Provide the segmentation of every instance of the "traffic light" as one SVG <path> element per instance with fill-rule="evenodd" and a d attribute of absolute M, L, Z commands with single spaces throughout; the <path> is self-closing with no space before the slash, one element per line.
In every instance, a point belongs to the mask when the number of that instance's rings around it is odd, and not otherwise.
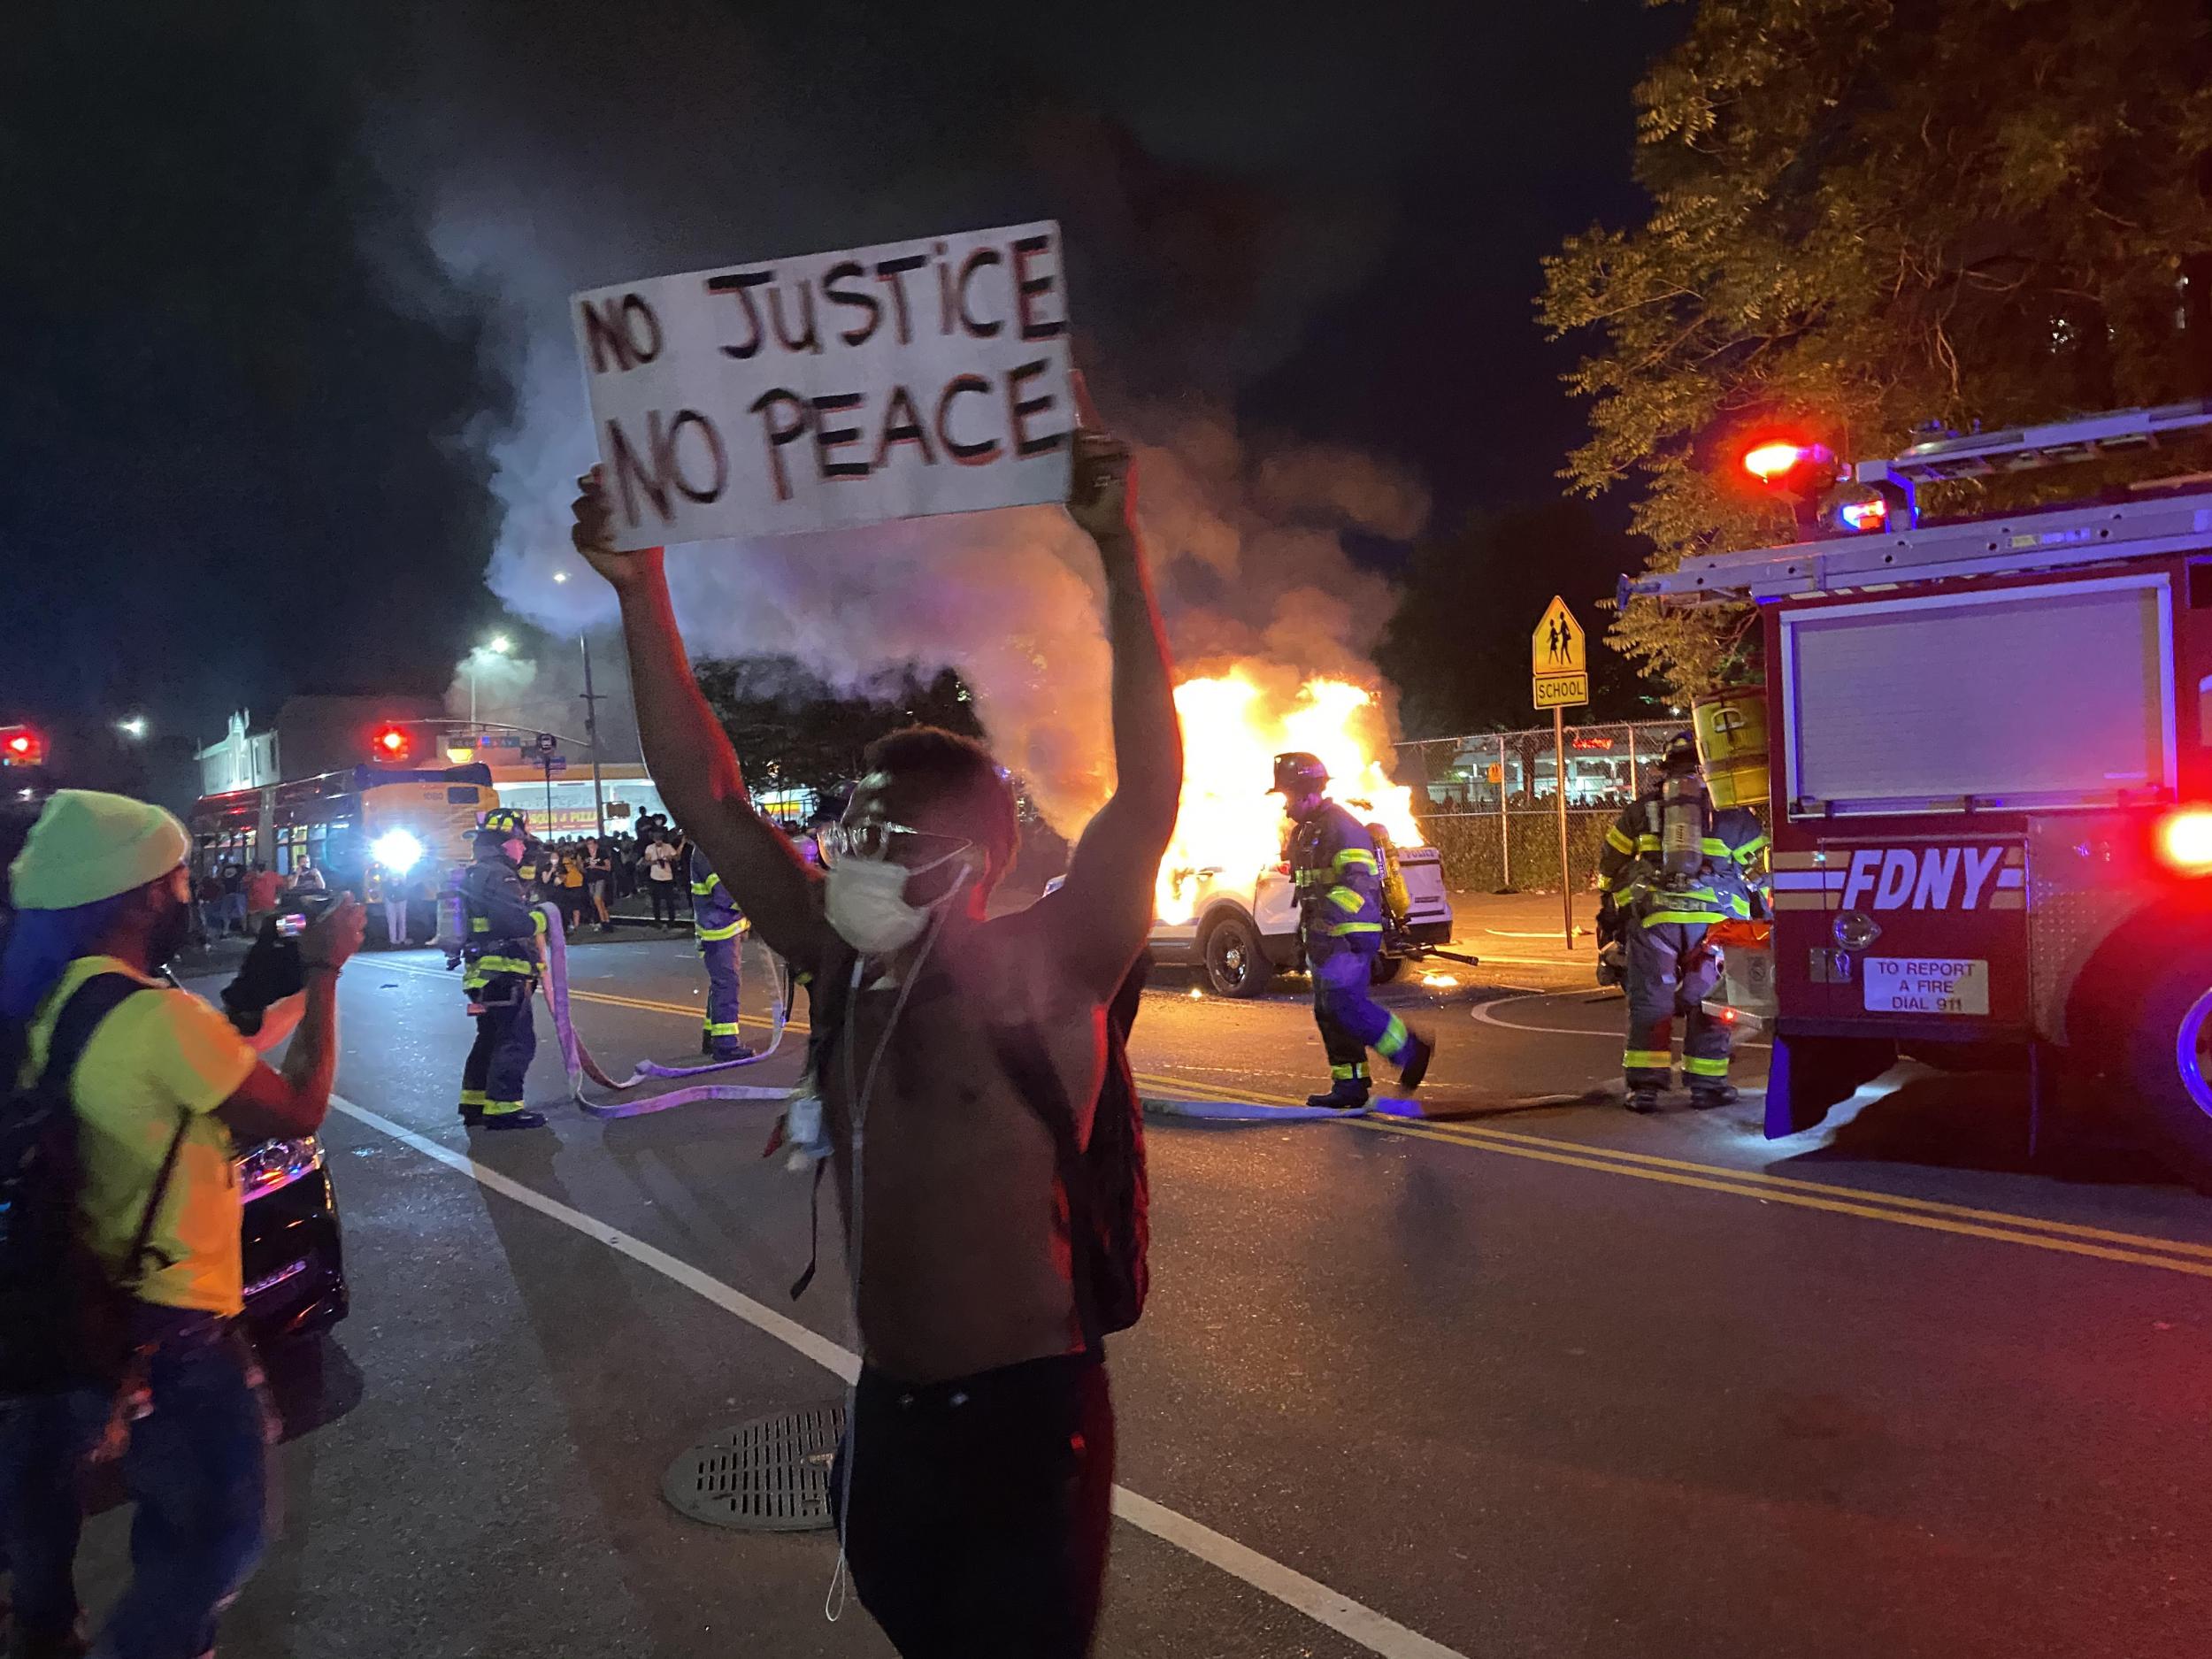
<path fill-rule="evenodd" d="M 27 725 L 0 726 L 0 765 L 15 766 L 42 766 L 47 759 L 46 742 L 42 733 Z"/>
<path fill-rule="evenodd" d="M 404 763 L 411 758 L 413 754 L 413 739 L 404 726 L 390 723 L 377 729 L 373 740 L 373 755 L 377 761 L 387 764 Z"/>

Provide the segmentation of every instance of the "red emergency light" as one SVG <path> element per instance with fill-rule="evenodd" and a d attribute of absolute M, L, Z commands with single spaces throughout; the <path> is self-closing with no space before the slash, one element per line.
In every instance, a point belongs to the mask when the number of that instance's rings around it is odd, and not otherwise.
<path fill-rule="evenodd" d="M 1774 484 L 1811 459 L 1815 452 L 1813 448 L 1776 439 L 1760 443 L 1745 453 L 1742 462 L 1746 471 L 1763 482 Z"/>
<path fill-rule="evenodd" d="M 2155 843 L 2160 858 L 2178 873 L 2192 876 L 2212 874 L 2212 807 L 2191 806 L 2177 809 L 2167 816 L 2158 826 Z"/>
<path fill-rule="evenodd" d="M 373 739 L 373 748 L 377 758 L 388 762 L 402 762 L 410 758 L 412 751 L 412 740 L 404 727 L 394 724 L 379 728 Z"/>
<path fill-rule="evenodd" d="M 42 735 L 28 726 L 0 726 L 0 764 L 30 766 L 42 765 L 46 758 L 46 746 Z"/>

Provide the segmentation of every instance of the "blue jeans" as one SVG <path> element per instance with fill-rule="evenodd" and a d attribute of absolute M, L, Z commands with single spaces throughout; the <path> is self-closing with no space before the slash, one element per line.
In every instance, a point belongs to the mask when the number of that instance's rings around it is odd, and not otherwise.
<path fill-rule="evenodd" d="M 135 1508 L 131 1533 L 132 1578 L 110 1616 L 94 1652 L 98 1659 L 196 1659 L 213 1647 L 217 1617 L 236 1594 L 260 1558 L 269 1536 L 271 1486 L 267 1455 L 272 1422 L 257 1363 L 234 1321 L 209 1313 L 140 1305 L 134 1331 L 140 1342 L 156 1344 L 148 1377 L 151 1411 L 133 1425 L 121 1472 Z M 111 1394 L 104 1388 L 81 1390 L 71 1398 L 81 1445 L 93 1444 L 112 1408 Z"/>

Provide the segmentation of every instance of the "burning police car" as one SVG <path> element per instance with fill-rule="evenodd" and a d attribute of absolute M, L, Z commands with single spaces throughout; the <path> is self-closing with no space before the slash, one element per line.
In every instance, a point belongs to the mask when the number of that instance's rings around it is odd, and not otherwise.
<path fill-rule="evenodd" d="M 1278 974 L 1303 967 L 1299 909 L 1293 879 L 1282 865 L 1273 864 L 1240 880 L 1218 867 L 1174 873 L 1178 893 L 1187 896 L 1187 914 L 1179 919 L 1155 918 L 1148 949 L 1155 964 L 1188 967 L 1200 972 L 1214 994 L 1237 999 L 1263 995 Z M 1394 905 L 1386 904 L 1383 949 L 1377 958 L 1373 976 L 1378 984 L 1392 980 L 1426 948 L 1449 943 L 1455 918 L 1443 879 L 1440 853 L 1431 847 L 1393 848 L 1392 851 L 1408 900 L 1402 916 Z"/>

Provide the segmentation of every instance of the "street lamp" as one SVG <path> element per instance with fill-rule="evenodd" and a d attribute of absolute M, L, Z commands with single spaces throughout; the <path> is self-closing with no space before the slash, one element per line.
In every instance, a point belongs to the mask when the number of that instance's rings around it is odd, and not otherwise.
<path fill-rule="evenodd" d="M 134 741 L 144 739 L 150 726 L 145 716 L 135 714 L 116 721 L 117 729 L 124 735 Z"/>
<path fill-rule="evenodd" d="M 471 726 L 475 726 L 478 718 L 477 697 L 477 653 L 472 651 L 466 661 L 471 693 Z M 486 641 L 480 649 L 495 655 L 504 656 L 511 650 L 511 641 L 506 634 L 499 634 Z"/>

